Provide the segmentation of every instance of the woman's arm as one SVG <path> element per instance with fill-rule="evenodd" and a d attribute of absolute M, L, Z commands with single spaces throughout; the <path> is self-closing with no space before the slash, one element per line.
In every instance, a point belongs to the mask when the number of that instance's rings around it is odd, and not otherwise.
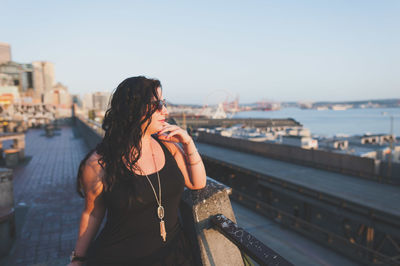
<path fill-rule="evenodd" d="M 86 256 L 89 245 L 97 233 L 105 214 L 105 207 L 102 194 L 103 189 L 102 176 L 103 171 L 101 167 L 98 163 L 98 156 L 92 155 L 85 164 L 82 175 L 82 181 L 85 194 L 85 205 L 81 215 L 78 238 L 75 247 L 75 252 L 76 256 L 82 257 Z M 76 261 L 69 265 L 82 265 L 83 263 Z"/>
<path fill-rule="evenodd" d="M 173 155 L 185 179 L 185 185 L 190 189 L 200 189 L 205 187 L 206 183 L 206 173 L 205 168 L 200 155 L 198 152 L 193 140 L 186 131 L 174 125 L 169 125 L 159 132 L 159 139 L 165 140 L 166 145 L 169 149 Z M 183 149 L 177 144 L 178 142 L 182 144 Z M 162 133 L 169 131 L 170 133 L 167 135 Z"/>

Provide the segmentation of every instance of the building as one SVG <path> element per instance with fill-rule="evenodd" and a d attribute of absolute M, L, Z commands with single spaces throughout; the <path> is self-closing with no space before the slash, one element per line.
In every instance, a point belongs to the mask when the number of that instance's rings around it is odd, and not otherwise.
<path fill-rule="evenodd" d="M 347 150 L 349 146 L 349 142 L 347 139 L 333 138 L 322 138 L 324 139 L 319 139 L 318 144 L 319 142 L 319 147 L 324 149 L 331 150 Z"/>
<path fill-rule="evenodd" d="M 78 94 L 74 94 L 70 96 L 72 97 L 71 98 L 72 104 L 76 104 L 77 107 L 81 108 L 83 107 L 83 103 L 80 96 Z"/>
<path fill-rule="evenodd" d="M 367 144 L 376 145 L 383 145 L 388 144 L 392 141 L 394 141 L 395 137 L 389 134 L 370 134 L 372 135 L 354 136 L 350 137 L 349 139 L 349 143 L 356 145 L 363 145 Z"/>
<path fill-rule="evenodd" d="M 318 149 L 318 140 L 314 139 L 310 138 L 312 137 L 300 136 L 282 136 L 282 144 L 286 145 L 297 146 L 306 149 Z"/>
<path fill-rule="evenodd" d="M 70 108 L 72 103 L 71 97 L 68 91 L 68 88 L 61 83 L 59 81 L 57 84 L 53 86 L 53 89 L 44 93 L 44 103 L 46 104 L 50 104 L 59 108 Z"/>
<path fill-rule="evenodd" d="M 355 136 L 336 138 L 323 138 L 319 139 L 319 148 L 327 151 L 340 153 L 349 154 L 361 157 L 366 157 L 378 160 L 385 161 L 391 160 L 391 161 L 396 163 L 400 162 L 400 146 L 396 144 L 399 142 L 395 137 L 389 134 L 375 134 L 371 135 Z M 390 147 L 390 142 L 392 142 L 392 150 Z"/>
<path fill-rule="evenodd" d="M 311 135 L 311 131 L 309 129 L 301 127 L 289 127 L 285 129 L 285 135 L 290 136 L 297 136 L 310 137 Z"/>
<path fill-rule="evenodd" d="M 6 63 L 10 61 L 11 61 L 11 48 L 9 44 L 8 43 L 0 42 L 0 64 Z"/>
<path fill-rule="evenodd" d="M 33 90 L 33 66 L 30 64 L 21 64 L 11 61 L 6 63 L 0 64 L 1 84 L 5 83 L 9 86 L 14 86 L 18 87 L 19 93 L 24 96 L 31 90 Z"/>
<path fill-rule="evenodd" d="M 93 103 L 93 109 L 97 110 L 106 111 L 108 108 L 109 101 L 111 94 L 112 93 L 106 92 L 96 92 L 92 95 Z"/>
<path fill-rule="evenodd" d="M 33 75 L 35 94 L 35 98 L 36 102 L 44 102 L 44 94 L 52 90 L 55 83 L 54 71 L 54 67 L 53 63 L 45 61 L 36 61 L 32 63 L 33 67 Z"/>
<path fill-rule="evenodd" d="M 7 86 L 13 86 L 14 84 L 14 82 L 12 76 L 9 75 L 4 73 L 0 73 L 0 87 Z"/>
<path fill-rule="evenodd" d="M 93 94 L 91 93 L 86 93 L 86 95 L 85 93 L 83 97 L 82 104 L 83 108 L 87 110 L 92 110 L 93 108 Z"/>
<path fill-rule="evenodd" d="M 0 89 L 0 105 L 10 105 L 14 103 L 19 102 L 20 99 L 19 90 L 17 86 L 1 86 Z"/>

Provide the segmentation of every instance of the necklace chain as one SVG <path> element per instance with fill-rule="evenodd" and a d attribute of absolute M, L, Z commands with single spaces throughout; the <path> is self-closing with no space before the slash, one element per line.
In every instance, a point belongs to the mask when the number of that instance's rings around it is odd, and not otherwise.
<path fill-rule="evenodd" d="M 150 184 L 154 194 L 156 200 L 158 205 L 160 206 L 162 205 L 161 190 L 161 186 L 160 182 L 159 171 L 157 171 L 157 166 L 155 161 L 154 154 L 152 149 L 151 147 L 152 152 L 153 162 L 155 166 L 157 175 L 159 191 L 159 195 L 157 198 L 157 194 L 153 185 L 147 174 L 146 174 L 142 171 L 145 175 L 147 179 Z"/>
<path fill-rule="evenodd" d="M 162 205 L 162 201 L 161 194 L 162 196 L 161 189 L 161 184 L 159 175 L 159 171 L 157 171 L 157 167 L 155 157 L 151 143 L 150 142 L 151 153 L 152 151 L 153 162 L 156 169 L 157 179 L 158 179 L 159 195 L 158 197 L 155 189 L 150 179 L 147 174 L 146 174 L 139 168 L 141 172 L 145 175 L 152 188 L 154 195 L 158 205 L 157 211 L 157 215 L 160 220 L 160 235 L 165 243 L 167 234 L 164 219 L 163 221 L 165 210 L 164 212 L 164 208 Z"/>
<path fill-rule="evenodd" d="M 150 142 L 150 146 L 152 154 L 153 162 L 156 169 L 156 171 L 158 182 L 159 194 L 157 198 L 157 195 L 156 190 L 147 174 L 145 174 L 141 169 L 141 171 L 146 177 L 153 191 L 156 201 L 158 205 L 157 211 L 157 215 L 160 220 L 160 222 L 163 222 L 164 215 L 165 213 L 164 208 L 162 205 L 162 192 L 160 179 L 159 175 L 159 171 L 157 171 L 157 165 L 155 160 L 155 156 L 153 151 L 151 143 Z"/>

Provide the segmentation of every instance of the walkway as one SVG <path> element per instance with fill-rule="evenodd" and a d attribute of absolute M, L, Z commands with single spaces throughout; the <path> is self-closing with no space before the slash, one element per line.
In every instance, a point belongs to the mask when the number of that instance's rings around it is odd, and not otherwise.
<path fill-rule="evenodd" d="M 75 178 L 79 163 L 87 151 L 86 147 L 82 139 L 76 138 L 73 131 L 70 127 L 64 127 L 52 138 L 44 137 L 44 130 L 32 129 L 26 134 L 26 153 L 27 159 L 14 170 L 14 197 L 16 209 L 17 233 L 17 239 L 9 256 L 0 260 L 0 265 L 23 266 L 33 265 L 38 266 L 55 266 L 67 264 L 69 255 L 74 247 L 77 235 L 80 211 L 83 205 L 83 201 L 75 192 Z"/>

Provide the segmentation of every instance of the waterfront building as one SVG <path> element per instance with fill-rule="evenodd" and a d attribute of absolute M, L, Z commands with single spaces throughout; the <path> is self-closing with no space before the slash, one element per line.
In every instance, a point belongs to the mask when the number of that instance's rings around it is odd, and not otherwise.
<path fill-rule="evenodd" d="M 301 127 L 289 127 L 285 129 L 285 135 L 292 136 L 299 136 L 310 137 L 311 135 L 311 133 L 309 129 Z"/>
<path fill-rule="evenodd" d="M 331 150 L 344 150 L 348 149 L 349 145 L 349 141 L 347 139 L 329 138 L 319 139 L 319 147 L 324 149 Z"/>
<path fill-rule="evenodd" d="M 359 146 L 349 146 L 347 149 L 339 150 L 338 149 L 334 150 L 329 150 L 332 152 L 352 155 L 360 157 L 375 159 L 381 160 L 384 153 L 387 152 L 386 149 L 388 147 L 378 148 L 380 149 L 375 148 Z"/>
<path fill-rule="evenodd" d="M 318 149 L 318 140 L 314 139 L 310 137 L 302 136 L 282 136 L 282 144 L 296 146 L 306 149 Z"/>
<path fill-rule="evenodd" d="M 333 110 L 338 111 L 342 111 L 353 107 L 352 105 L 340 104 L 334 104 L 336 105 L 332 105 L 330 108 Z"/>
<path fill-rule="evenodd" d="M 246 127 L 240 124 L 233 126 L 229 128 L 225 128 L 219 127 L 209 130 L 209 132 L 218 133 L 222 136 L 235 138 L 239 138 L 246 139 L 251 141 L 260 142 L 269 141 L 273 141 L 276 139 L 276 135 L 270 132 L 267 132 L 262 129 L 253 127 Z"/>
<path fill-rule="evenodd" d="M 6 63 L 10 61 L 11 61 L 11 48 L 9 44 L 8 43 L 0 42 L 0 64 Z"/>
<path fill-rule="evenodd" d="M 299 102 L 298 105 L 301 109 L 309 109 L 313 108 L 313 103 L 311 102 Z"/>
<path fill-rule="evenodd" d="M 338 153 L 342 153 L 349 154 L 361 157 L 366 157 L 378 160 L 385 161 L 391 160 L 393 162 L 400 162 L 400 146 L 396 146 L 397 141 L 395 137 L 388 134 L 373 134 L 375 135 L 370 135 L 328 138 L 323 138 L 319 139 L 319 148 L 328 151 Z M 390 144 L 391 140 L 393 143 L 392 149 L 390 148 Z M 390 159 L 390 154 L 393 156 Z"/>
<path fill-rule="evenodd" d="M 350 137 L 349 140 L 350 143 L 356 145 L 372 144 L 376 145 L 380 145 L 389 144 L 392 140 L 393 142 L 395 138 L 389 134 L 370 134 L 372 135 L 354 136 Z"/>

